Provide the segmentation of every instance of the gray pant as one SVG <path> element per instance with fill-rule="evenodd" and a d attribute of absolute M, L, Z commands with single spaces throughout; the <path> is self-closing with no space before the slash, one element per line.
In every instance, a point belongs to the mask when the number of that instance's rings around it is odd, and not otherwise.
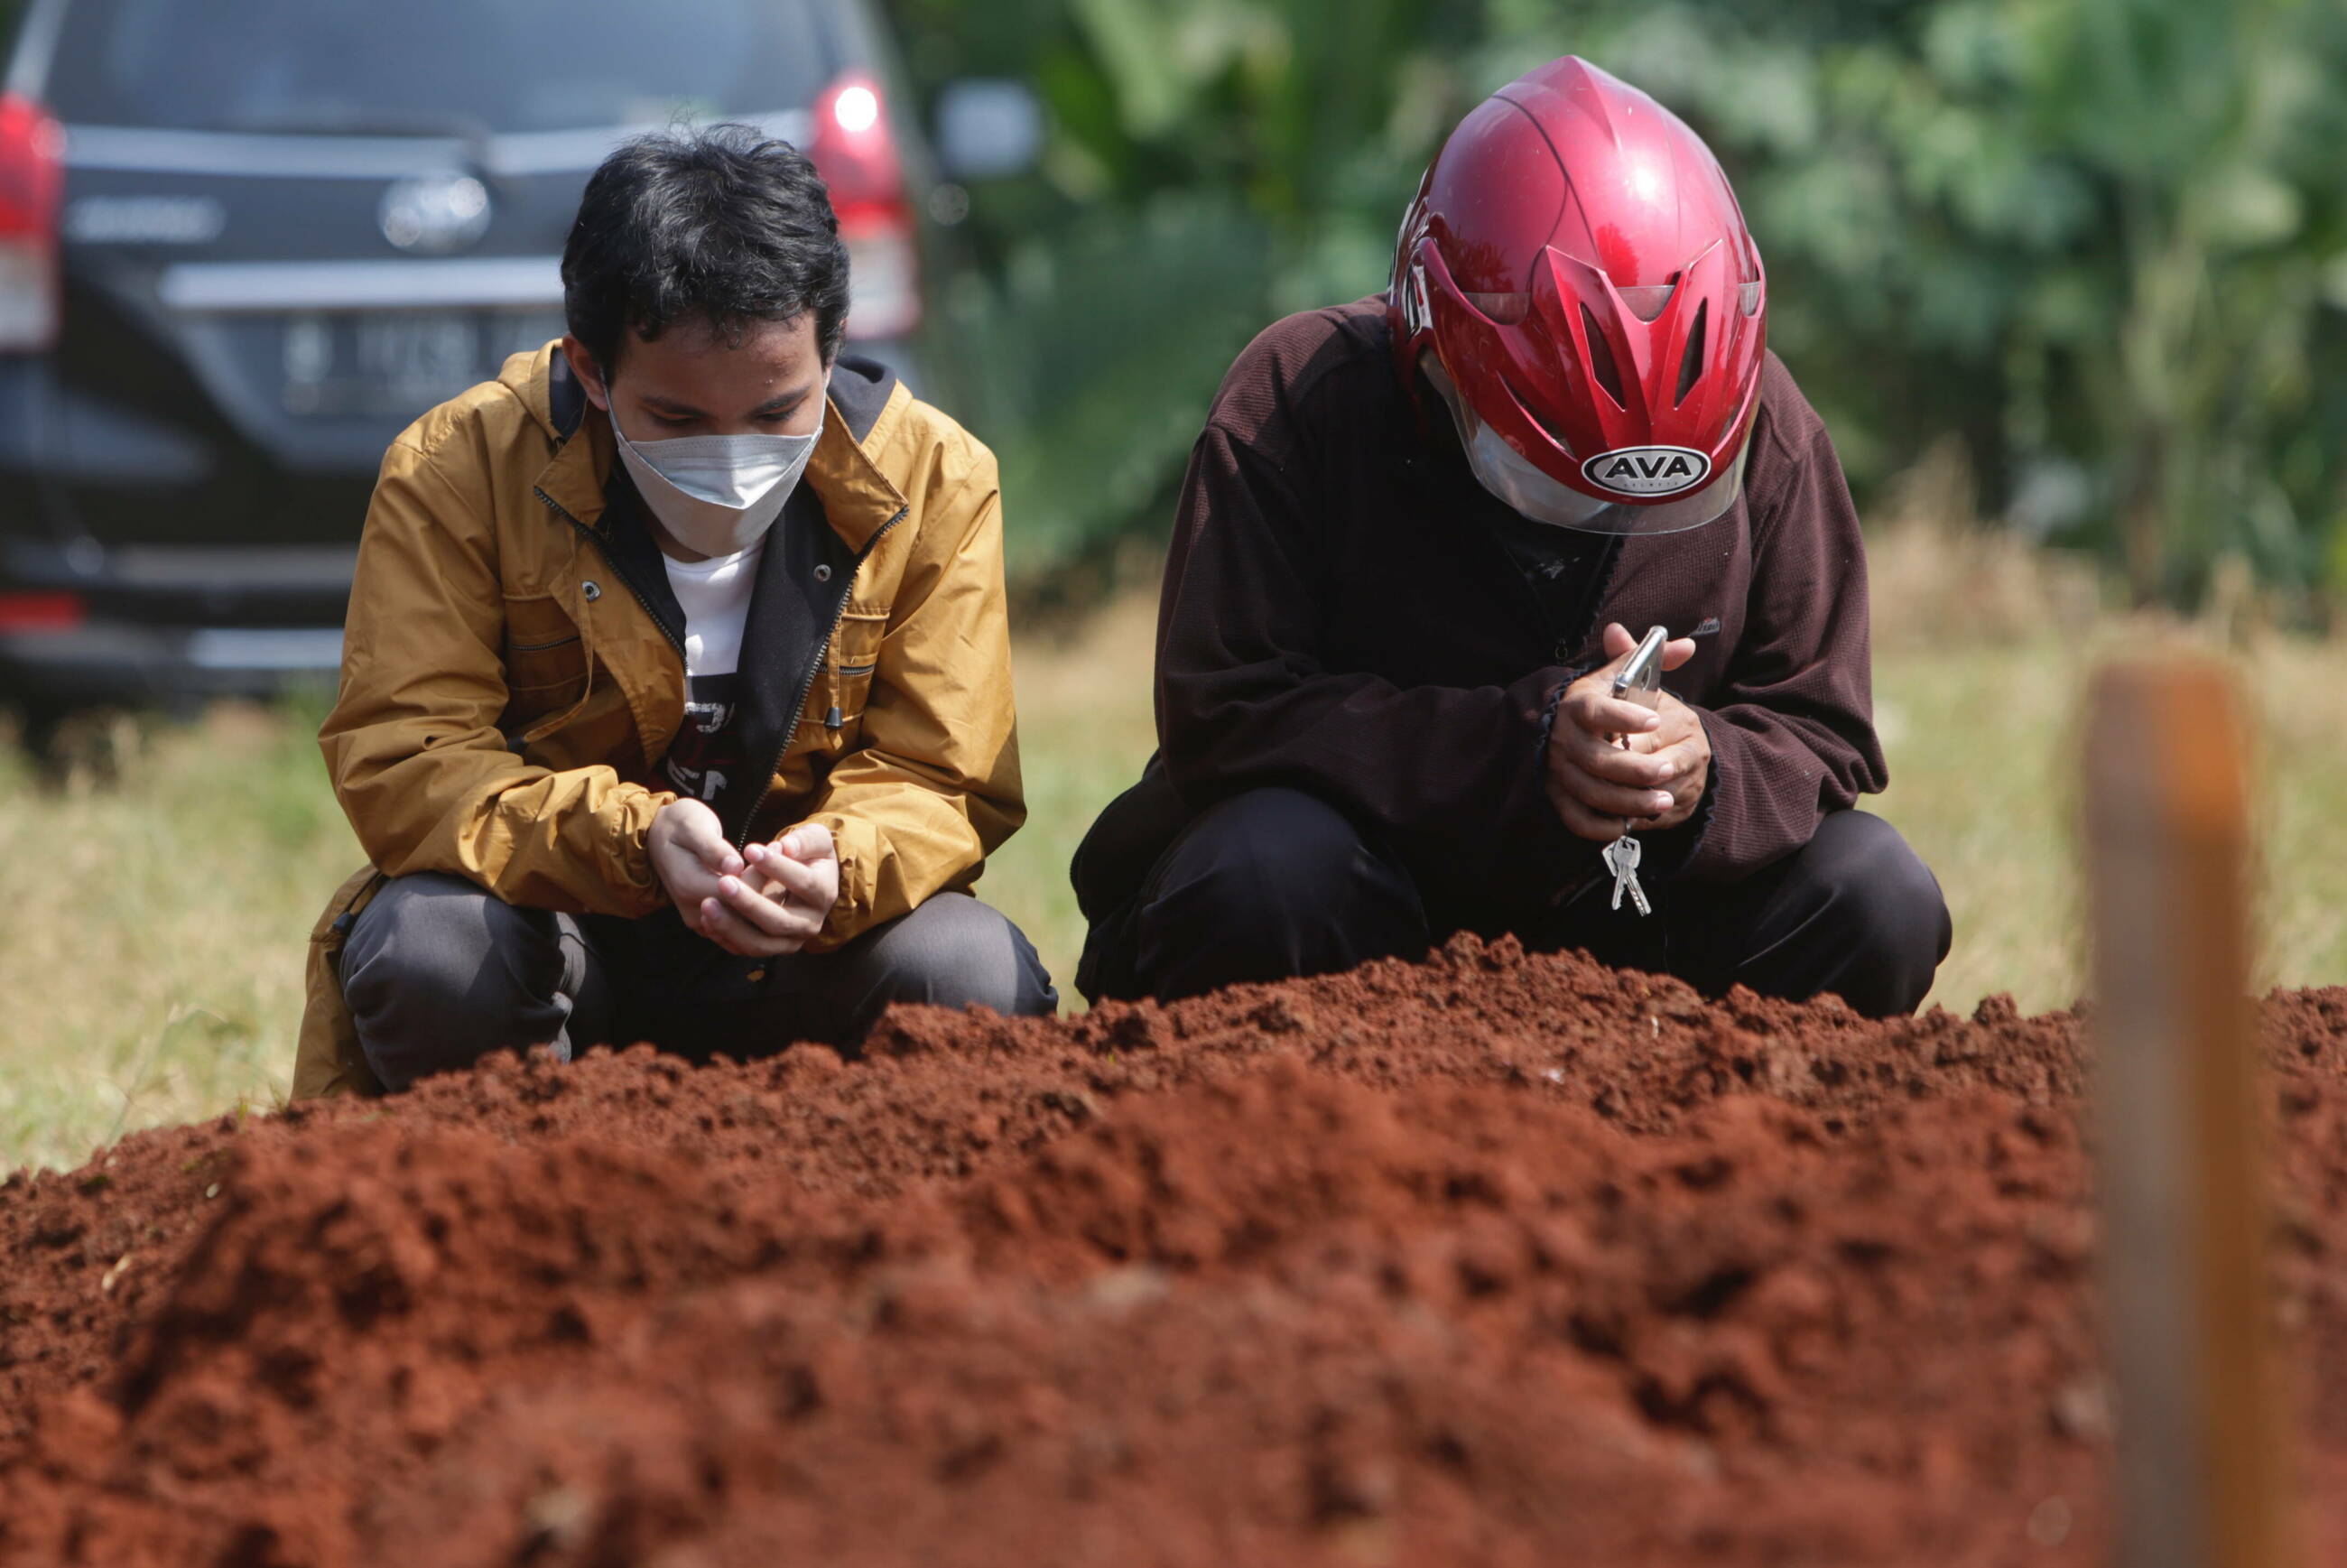
<path fill-rule="evenodd" d="M 561 914 L 511 906 L 461 877 L 424 872 L 390 880 L 356 918 L 346 938 L 339 971 L 360 1044 L 376 1078 L 395 1091 L 428 1073 L 465 1068 L 495 1050 L 549 1043 L 563 1059 L 593 1044 L 645 1041 L 698 1060 L 721 1052 L 740 1059 L 771 1054 L 799 1040 L 854 1047 L 889 1002 L 986 1006 L 1004 1015 L 1051 1015 L 1059 999 L 1032 946 L 1010 920 L 968 894 L 942 894 L 830 953 L 739 958 L 687 929 L 671 908 L 641 919 Z"/>

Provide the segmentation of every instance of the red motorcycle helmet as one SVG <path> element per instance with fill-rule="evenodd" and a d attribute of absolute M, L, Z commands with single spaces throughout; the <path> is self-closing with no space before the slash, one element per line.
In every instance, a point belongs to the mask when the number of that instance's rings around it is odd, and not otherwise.
<path fill-rule="evenodd" d="M 1738 497 L 1764 356 L 1766 284 L 1759 255 L 1719 163 L 1693 130 L 1650 97 L 1576 56 L 1541 66 L 1501 89 L 1461 121 L 1430 165 L 1401 229 L 1388 300 L 1399 374 L 1413 389 L 1421 368 L 1447 404 L 1478 480 L 1521 514 L 1560 526 L 1608 534 L 1663 533 L 1697 527 L 1724 514 Z"/>

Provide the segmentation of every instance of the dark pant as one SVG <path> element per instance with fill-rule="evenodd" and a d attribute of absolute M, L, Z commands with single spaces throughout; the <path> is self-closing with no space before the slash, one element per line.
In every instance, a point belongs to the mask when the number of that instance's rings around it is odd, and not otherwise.
<path fill-rule="evenodd" d="M 1734 885 L 1677 886 L 1655 878 L 1653 917 L 1610 909 L 1610 882 L 1516 929 L 1536 949 L 1583 948 L 1605 963 L 1675 975 L 1714 996 L 1739 983 L 1760 994 L 1798 999 L 1832 991 L 1870 1017 L 1910 1013 L 1919 1005 L 1951 943 L 1951 922 L 1935 878 L 1891 825 L 1860 811 L 1829 814 L 1807 847 Z M 1174 999 L 1229 984 L 1340 970 L 1382 956 L 1420 957 L 1440 937 L 1409 876 L 1334 808 L 1309 794 L 1270 787 L 1221 802 L 1193 821 L 1157 862 L 1134 906 L 1095 930 L 1123 950 L 1104 955 L 1098 972 L 1118 978 L 1107 992 Z"/>
<path fill-rule="evenodd" d="M 464 1067 L 496 1050 L 550 1043 L 563 1059 L 592 1044 L 649 1042 L 692 1058 L 765 1056 L 802 1039 L 853 1047 L 890 1002 L 987 1006 L 1004 1015 L 1050 1015 L 1059 999 L 1032 946 L 1009 919 L 968 894 L 942 894 L 830 953 L 739 958 L 687 929 L 671 908 L 641 919 L 567 915 L 511 906 L 461 877 L 426 873 L 393 878 L 354 921 L 341 959 L 341 978 L 363 1052 L 384 1086 L 396 1090 L 426 1074 Z"/>

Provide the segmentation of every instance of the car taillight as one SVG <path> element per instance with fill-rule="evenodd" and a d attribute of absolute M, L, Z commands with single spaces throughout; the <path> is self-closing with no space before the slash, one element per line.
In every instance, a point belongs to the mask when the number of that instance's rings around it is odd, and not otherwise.
<path fill-rule="evenodd" d="M 86 604 L 79 594 L 59 591 L 34 591 L 30 592 L 0 592 L 0 634 L 70 631 L 81 626 L 86 619 Z"/>
<path fill-rule="evenodd" d="M 58 323 L 57 212 L 62 189 L 63 128 L 36 102 L 18 95 L 0 96 L 0 353 L 41 352 L 54 343 Z"/>
<path fill-rule="evenodd" d="M 917 327 L 922 313 L 917 228 L 906 193 L 903 166 L 890 131 L 878 83 L 869 77 L 853 73 L 834 82 L 817 100 L 810 156 L 825 181 L 851 260 L 851 304 L 847 332 L 852 338 L 876 339 L 901 336 Z"/>

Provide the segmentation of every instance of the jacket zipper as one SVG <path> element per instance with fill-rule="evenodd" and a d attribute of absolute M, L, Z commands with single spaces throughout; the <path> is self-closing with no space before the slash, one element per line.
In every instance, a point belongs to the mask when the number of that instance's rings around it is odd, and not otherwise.
<path fill-rule="evenodd" d="M 866 559 L 894 528 L 909 513 L 909 506 L 901 508 L 876 530 L 856 557 L 826 632 L 805 674 L 791 717 L 780 734 L 774 753 L 760 776 L 766 783 L 758 800 L 745 815 L 742 826 L 732 841 L 737 850 L 744 846 L 759 810 L 805 715 L 806 704 L 825 652 L 832 644 L 852 594 L 853 584 Z"/>

